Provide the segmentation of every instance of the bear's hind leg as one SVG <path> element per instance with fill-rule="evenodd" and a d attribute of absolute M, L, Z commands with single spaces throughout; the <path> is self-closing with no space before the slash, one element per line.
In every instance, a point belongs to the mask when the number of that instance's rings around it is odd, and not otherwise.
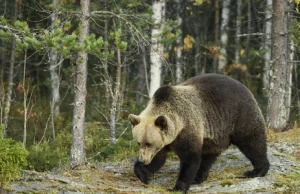
<path fill-rule="evenodd" d="M 252 138 L 255 142 L 247 141 L 241 142 L 243 141 L 241 141 L 234 143 L 240 150 L 251 162 L 254 168 L 252 171 L 248 171 L 244 173 L 245 178 L 246 177 L 261 177 L 265 176 L 269 169 L 270 164 L 267 157 L 267 146 L 264 139 L 256 138 L 252 137 Z"/>
<path fill-rule="evenodd" d="M 204 154 L 201 156 L 201 160 L 200 167 L 197 173 L 196 177 L 194 181 L 194 184 L 199 184 L 207 179 L 209 174 L 209 171 L 211 167 L 216 160 L 219 155 L 220 154 Z"/>

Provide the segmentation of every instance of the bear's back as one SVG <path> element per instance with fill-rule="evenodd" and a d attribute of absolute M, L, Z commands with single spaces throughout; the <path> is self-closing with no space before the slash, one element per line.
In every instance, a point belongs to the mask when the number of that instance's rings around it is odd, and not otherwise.
<path fill-rule="evenodd" d="M 223 137 L 230 135 L 234 132 L 241 133 L 247 133 L 248 130 L 244 129 L 253 126 L 255 129 L 258 124 L 260 129 L 262 124 L 264 126 L 264 121 L 263 116 L 259 108 L 257 103 L 249 89 L 239 82 L 231 78 L 222 75 L 212 74 L 204 74 L 206 75 L 197 76 L 186 81 L 178 86 L 193 86 L 198 96 L 201 100 L 201 108 L 204 113 L 206 122 L 205 123 L 206 135 L 216 138 L 216 136 Z M 193 98 L 189 99 L 193 101 Z"/>
<path fill-rule="evenodd" d="M 203 75 L 197 76 L 187 80 L 178 86 L 191 86 L 195 87 L 196 91 L 200 97 L 204 101 L 208 101 L 208 102 L 213 100 L 213 105 L 220 107 L 235 106 L 241 107 L 244 104 L 250 103 L 251 105 L 256 104 L 256 102 L 251 92 L 244 85 L 237 81 L 233 79 L 226 76 L 215 74 L 205 74 Z"/>

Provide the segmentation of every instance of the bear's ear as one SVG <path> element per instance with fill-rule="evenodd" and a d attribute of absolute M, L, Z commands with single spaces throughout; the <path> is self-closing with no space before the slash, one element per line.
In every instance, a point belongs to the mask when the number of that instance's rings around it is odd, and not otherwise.
<path fill-rule="evenodd" d="M 131 114 L 129 114 L 128 118 L 133 126 L 134 126 L 140 123 L 140 119 L 137 115 Z"/>
<path fill-rule="evenodd" d="M 158 116 L 155 121 L 155 126 L 156 126 L 163 130 L 166 130 L 168 126 L 167 122 L 167 118 L 165 116 L 161 115 L 162 116 Z"/>

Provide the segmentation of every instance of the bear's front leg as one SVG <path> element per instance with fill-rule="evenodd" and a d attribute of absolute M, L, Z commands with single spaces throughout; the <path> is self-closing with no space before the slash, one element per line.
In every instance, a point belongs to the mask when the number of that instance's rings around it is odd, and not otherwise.
<path fill-rule="evenodd" d="M 199 153 L 190 153 L 187 155 L 179 155 L 180 161 L 180 170 L 178 178 L 174 188 L 173 187 L 173 191 L 181 191 L 185 194 L 188 190 L 191 184 L 193 183 L 200 166 L 201 158 L 201 154 Z"/>
<path fill-rule="evenodd" d="M 148 184 L 148 182 L 150 174 L 146 167 L 145 167 L 144 163 L 137 161 L 134 166 L 134 171 L 136 175 L 141 181 L 142 182 L 145 184 Z"/>

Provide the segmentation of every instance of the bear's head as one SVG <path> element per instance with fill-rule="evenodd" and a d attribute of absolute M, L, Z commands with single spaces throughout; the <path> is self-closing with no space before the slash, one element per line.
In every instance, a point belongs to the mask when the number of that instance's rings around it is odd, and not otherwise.
<path fill-rule="evenodd" d="M 175 127 L 173 123 L 169 117 L 164 115 L 156 116 L 140 116 L 129 114 L 129 120 L 133 126 L 132 133 L 135 140 L 136 140 L 140 147 L 138 160 L 146 165 L 150 163 L 156 154 L 164 147 L 169 144 L 175 139 L 174 132 L 174 127 Z"/>

